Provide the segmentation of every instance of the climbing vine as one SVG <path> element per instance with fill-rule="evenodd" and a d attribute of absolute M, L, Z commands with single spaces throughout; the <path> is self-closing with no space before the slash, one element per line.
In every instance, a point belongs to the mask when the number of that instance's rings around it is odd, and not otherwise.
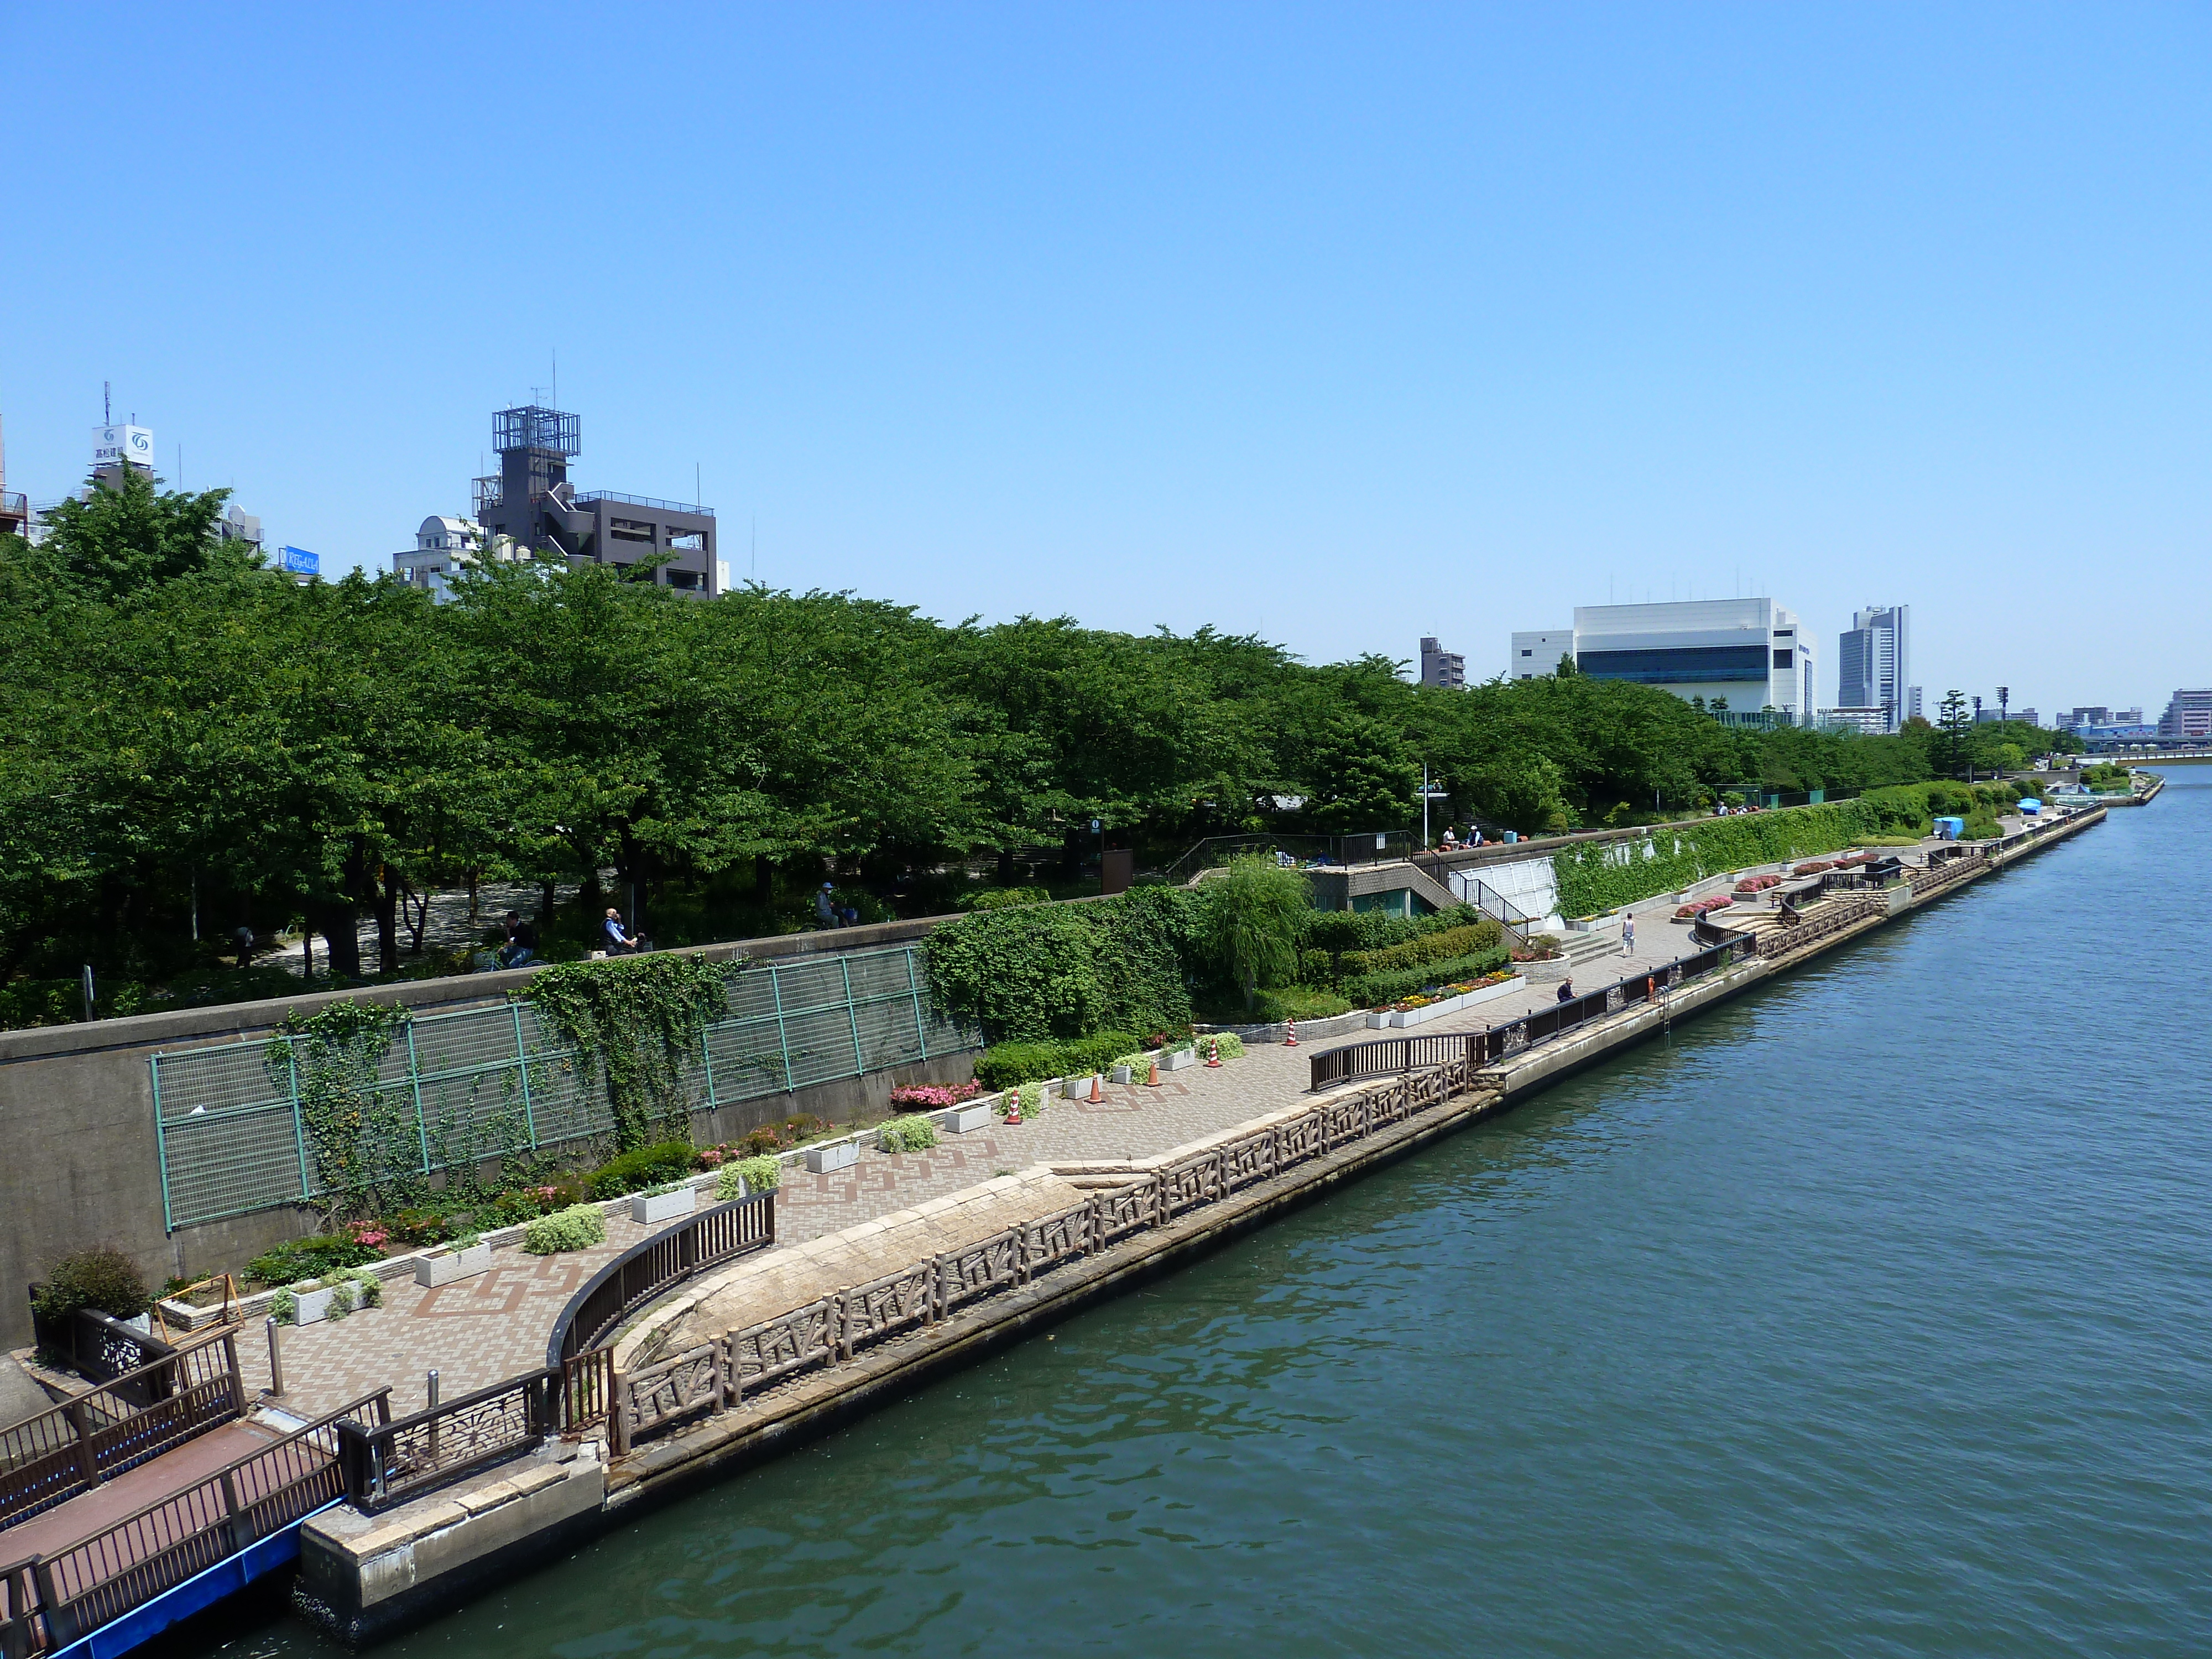
<path fill-rule="evenodd" d="M 349 1213 L 369 1213 L 412 1200 L 424 1186 L 423 1150 L 410 1088 L 379 1085 L 382 1066 L 394 1042 L 412 1020 L 404 1006 L 353 1000 L 334 1004 L 311 1016 L 289 1011 L 264 1049 L 264 1067 L 274 1085 L 297 1099 L 301 1135 L 324 1207 L 332 1221 Z"/>
<path fill-rule="evenodd" d="M 583 1080 L 603 1082 L 612 1115 L 617 1150 L 624 1152 L 670 1138 L 689 1139 L 689 1108 L 684 1074 L 706 1024 L 727 1015 L 726 983 L 749 964 L 744 957 L 711 963 L 691 956 L 657 953 L 641 957 L 553 964 L 540 970 L 518 995 L 532 1005 L 556 1039 L 574 1050 Z"/>
<path fill-rule="evenodd" d="M 1591 915 L 1684 887 L 1723 871 L 1837 850 L 1882 830 L 1881 813 L 1862 799 L 1747 816 L 1693 820 L 1654 827 L 1648 840 L 1586 844 L 1555 855 L 1553 861 L 1560 914 L 1571 916 Z"/>

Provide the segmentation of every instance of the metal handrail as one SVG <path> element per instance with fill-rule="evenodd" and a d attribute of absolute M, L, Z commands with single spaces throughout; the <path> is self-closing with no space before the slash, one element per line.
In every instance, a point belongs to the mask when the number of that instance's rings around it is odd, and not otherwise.
<path fill-rule="evenodd" d="M 533 1449 L 559 1431 L 558 1370 L 541 1370 L 511 1377 L 403 1419 L 373 1425 L 346 1419 L 333 1425 L 345 1498 L 366 1513 L 386 1509 Z"/>
<path fill-rule="evenodd" d="M 597 1346 L 625 1316 L 700 1270 L 773 1245 L 775 1239 L 775 1191 L 771 1188 L 702 1211 L 629 1248 L 600 1269 L 572 1296 L 554 1324 L 546 1349 L 546 1367 L 557 1372 L 568 1361 Z"/>
<path fill-rule="evenodd" d="M 571 499 L 571 506 L 578 506 L 599 501 L 641 506 L 659 510 L 708 518 L 715 517 L 715 510 L 699 504 L 688 504 L 605 490 L 596 490 L 575 495 Z"/>

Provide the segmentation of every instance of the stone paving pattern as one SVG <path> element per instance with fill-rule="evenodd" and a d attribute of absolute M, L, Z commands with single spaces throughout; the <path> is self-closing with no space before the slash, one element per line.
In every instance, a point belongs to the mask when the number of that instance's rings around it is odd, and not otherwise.
<path fill-rule="evenodd" d="M 1241 1060 L 1162 1073 L 1159 1085 L 1105 1085 L 1101 1101 L 1051 1099 L 1041 1116 L 1017 1127 L 994 1123 L 919 1153 L 885 1154 L 865 1145 L 856 1164 L 821 1175 L 787 1166 L 778 1200 L 779 1248 L 802 1244 L 1033 1166 L 1148 1157 L 1291 1105 L 1307 1091 L 1311 1053 L 1397 1032 L 1358 1031 L 1309 1046 L 1253 1045 Z M 428 1369 L 439 1369 L 444 1401 L 542 1365 L 548 1334 L 563 1304 L 595 1270 L 648 1233 L 622 1212 L 610 1216 L 605 1245 L 542 1259 L 502 1249 L 489 1273 L 434 1290 L 387 1280 L 382 1307 L 281 1334 L 287 1389 L 275 1403 L 301 1418 L 318 1415 L 389 1382 L 394 1416 L 422 1408 Z M 1574 988 L 1583 994 L 1695 952 L 1687 928 L 1668 921 L 1673 902 L 1661 899 L 1638 908 L 1636 950 L 1589 959 L 1577 969 Z M 1558 984 L 1542 982 L 1410 1029 L 1413 1035 L 1483 1029 L 1553 1003 Z M 261 1333 L 249 1328 L 239 1344 L 248 1389 L 266 1389 L 270 1376 Z"/>

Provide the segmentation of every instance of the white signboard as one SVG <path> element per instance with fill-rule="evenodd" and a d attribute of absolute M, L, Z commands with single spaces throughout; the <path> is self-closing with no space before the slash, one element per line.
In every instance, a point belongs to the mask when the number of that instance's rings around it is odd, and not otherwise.
<path fill-rule="evenodd" d="M 94 428 L 94 463 L 95 469 L 126 461 L 150 470 L 154 461 L 154 443 L 151 430 L 128 425 Z"/>

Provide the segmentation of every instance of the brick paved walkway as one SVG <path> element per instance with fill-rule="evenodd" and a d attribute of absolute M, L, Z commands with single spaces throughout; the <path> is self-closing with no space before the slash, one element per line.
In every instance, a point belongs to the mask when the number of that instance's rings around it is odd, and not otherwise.
<path fill-rule="evenodd" d="M 1163 1074 L 1159 1086 L 1106 1086 L 1102 1103 L 1054 1098 L 1040 1117 L 1014 1127 L 994 1123 L 921 1153 L 887 1155 L 866 1146 L 854 1166 L 822 1176 L 787 1166 L 778 1204 L 779 1241 L 799 1244 L 1033 1164 L 1150 1156 L 1291 1104 L 1306 1091 L 1311 1054 L 1387 1033 L 1358 1030 L 1297 1048 L 1255 1044 L 1242 1060 Z M 438 1367 L 445 1401 L 543 1364 L 547 1336 L 565 1301 L 602 1265 L 647 1234 L 623 1214 L 609 1216 L 607 1243 L 592 1250 L 538 1259 L 504 1249 L 488 1273 L 434 1290 L 388 1281 L 383 1307 L 281 1334 L 288 1389 L 276 1403 L 301 1417 L 318 1414 L 389 1382 L 395 1415 L 422 1408 L 428 1369 Z M 1671 904 L 1638 912 L 1637 951 L 1588 960 L 1576 973 L 1576 989 L 1583 994 L 1693 952 L 1688 929 L 1667 921 Z M 1412 1029 L 1425 1035 L 1482 1028 L 1553 1002 L 1558 984 L 1541 983 Z M 247 1330 L 239 1346 L 249 1389 L 268 1386 L 269 1359 L 258 1331 Z"/>

